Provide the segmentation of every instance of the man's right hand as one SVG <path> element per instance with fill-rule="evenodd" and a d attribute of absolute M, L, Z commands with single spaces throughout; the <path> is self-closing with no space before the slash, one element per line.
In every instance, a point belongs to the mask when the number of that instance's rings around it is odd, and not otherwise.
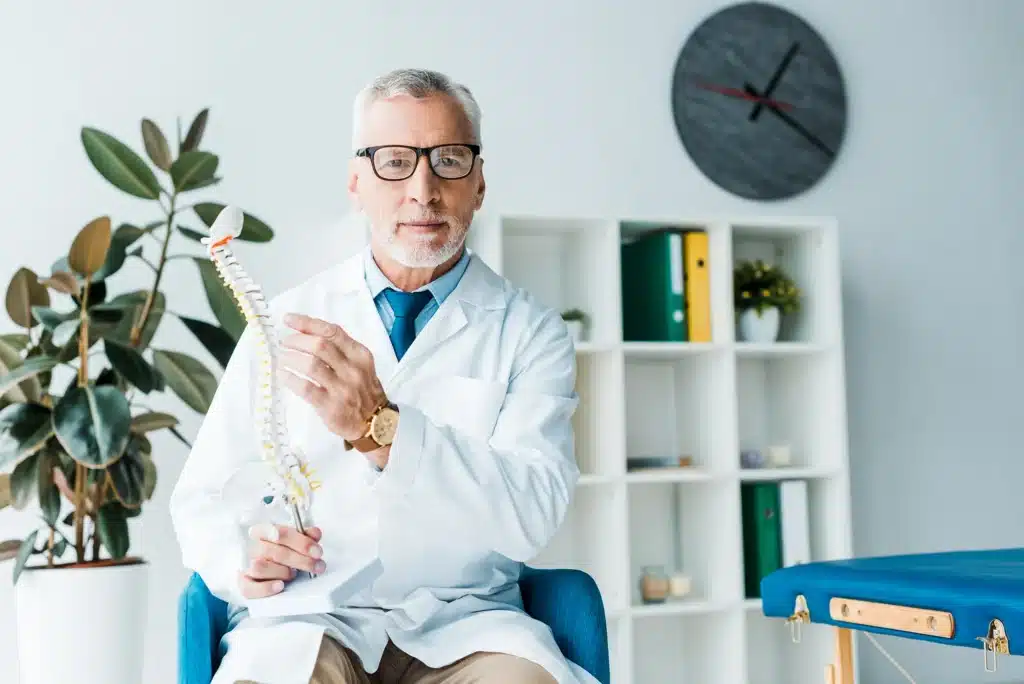
<path fill-rule="evenodd" d="M 256 542 L 250 546 L 250 562 L 248 568 L 239 575 L 239 585 L 243 596 L 248 599 L 259 598 L 275 594 L 283 590 L 286 582 L 294 578 L 298 571 L 310 571 L 318 574 L 324 572 L 325 566 L 321 559 L 322 549 L 318 544 L 323 534 L 318 527 L 310 527 L 304 535 L 296 529 L 286 525 L 256 525 L 249 529 L 250 538 Z"/>

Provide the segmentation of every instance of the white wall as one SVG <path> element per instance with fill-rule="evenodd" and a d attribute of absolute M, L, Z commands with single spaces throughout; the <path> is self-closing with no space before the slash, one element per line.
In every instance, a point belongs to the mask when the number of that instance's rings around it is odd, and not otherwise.
<path fill-rule="evenodd" d="M 22 264 L 45 270 L 88 219 L 105 212 L 120 220 L 146 220 L 148 207 L 109 188 L 90 168 L 78 140 L 81 125 L 98 125 L 139 147 L 138 118 L 149 115 L 171 131 L 175 115 L 187 119 L 205 105 L 213 108 L 206 147 L 222 155 L 223 184 L 213 196 L 241 204 L 267 219 L 279 232 L 272 246 L 246 249 L 247 262 L 272 293 L 349 251 L 337 223 L 345 210 L 344 172 L 349 140 L 351 96 L 365 81 L 388 68 L 409 65 L 439 68 L 471 85 L 483 105 L 490 210 L 591 214 L 794 213 L 835 214 L 842 225 L 856 548 L 862 554 L 1024 543 L 1021 527 L 1020 392 L 1024 369 L 1011 343 L 1024 333 L 1018 261 L 1022 252 L 1024 136 L 1021 132 L 1024 2 L 792 0 L 786 4 L 803 13 L 830 40 L 847 75 L 851 103 L 849 135 L 835 170 L 818 189 L 792 202 L 759 206 L 726 196 L 699 176 L 683 151 L 672 128 L 668 91 L 675 54 L 692 26 L 722 2 L 651 0 L 584 2 L 297 3 L 179 0 L 174 3 L 4 3 L 0 11 L 0 63 L 4 64 L 0 117 L 0 281 Z M 153 563 L 146 682 L 171 683 L 176 660 L 175 601 L 186 574 L 179 564 L 165 505 L 185 450 L 170 438 L 155 441 L 161 480 L 136 544 Z M 886 644 L 923 681 L 941 684 L 980 677 L 981 654 L 907 642 Z M 0 681 L 15 681 L 12 597 L 7 580 L 0 584 Z M 206 314 L 197 279 L 181 261 L 166 280 L 173 308 Z M 897 682 L 899 675 L 867 645 L 862 649 L 868 682 Z M 0 515 L 0 537 L 20 531 L 31 522 L 8 511 Z M 173 320 L 159 334 L 162 345 L 192 345 Z"/>

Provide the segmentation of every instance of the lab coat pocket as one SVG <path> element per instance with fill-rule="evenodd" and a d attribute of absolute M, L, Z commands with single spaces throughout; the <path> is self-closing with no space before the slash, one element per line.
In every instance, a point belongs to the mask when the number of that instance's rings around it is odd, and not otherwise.
<path fill-rule="evenodd" d="M 503 382 L 455 375 L 438 378 L 434 391 L 427 403 L 433 405 L 433 413 L 436 420 L 474 438 L 485 440 L 489 439 L 492 433 L 507 392 L 507 385 Z"/>

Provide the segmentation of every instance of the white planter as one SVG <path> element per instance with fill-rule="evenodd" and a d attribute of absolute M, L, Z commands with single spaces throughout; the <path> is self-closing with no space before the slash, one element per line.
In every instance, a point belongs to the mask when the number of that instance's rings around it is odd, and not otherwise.
<path fill-rule="evenodd" d="M 15 587 L 15 604 L 20 677 L 19 684 L 53 684 L 57 682 L 73 682 L 77 684 L 139 684 L 143 679 L 148 573 L 148 563 L 87 567 L 25 568 Z"/>
<path fill-rule="evenodd" d="M 744 310 L 739 317 L 738 327 L 740 341 L 754 343 L 771 343 L 777 340 L 780 327 L 780 310 L 776 307 L 771 307 L 763 310 L 760 314 L 754 309 Z"/>
<path fill-rule="evenodd" d="M 578 320 L 565 321 L 571 335 L 574 343 L 578 344 L 584 341 L 584 326 L 582 321 Z"/>

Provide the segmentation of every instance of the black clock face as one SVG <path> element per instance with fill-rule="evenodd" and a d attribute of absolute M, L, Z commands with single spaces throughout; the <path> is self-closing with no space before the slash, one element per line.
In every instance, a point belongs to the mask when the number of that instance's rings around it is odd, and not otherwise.
<path fill-rule="evenodd" d="M 731 6 L 706 19 L 688 38 L 677 59 L 672 85 L 672 105 L 676 129 L 689 156 L 709 179 L 727 191 L 753 200 L 773 200 L 791 197 L 807 190 L 827 173 L 841 148 L 846 126 L 846 96 L 842 75 L 836 60 L 821 36 L 803 20 L 782 8 L 753 1 Z"/>

